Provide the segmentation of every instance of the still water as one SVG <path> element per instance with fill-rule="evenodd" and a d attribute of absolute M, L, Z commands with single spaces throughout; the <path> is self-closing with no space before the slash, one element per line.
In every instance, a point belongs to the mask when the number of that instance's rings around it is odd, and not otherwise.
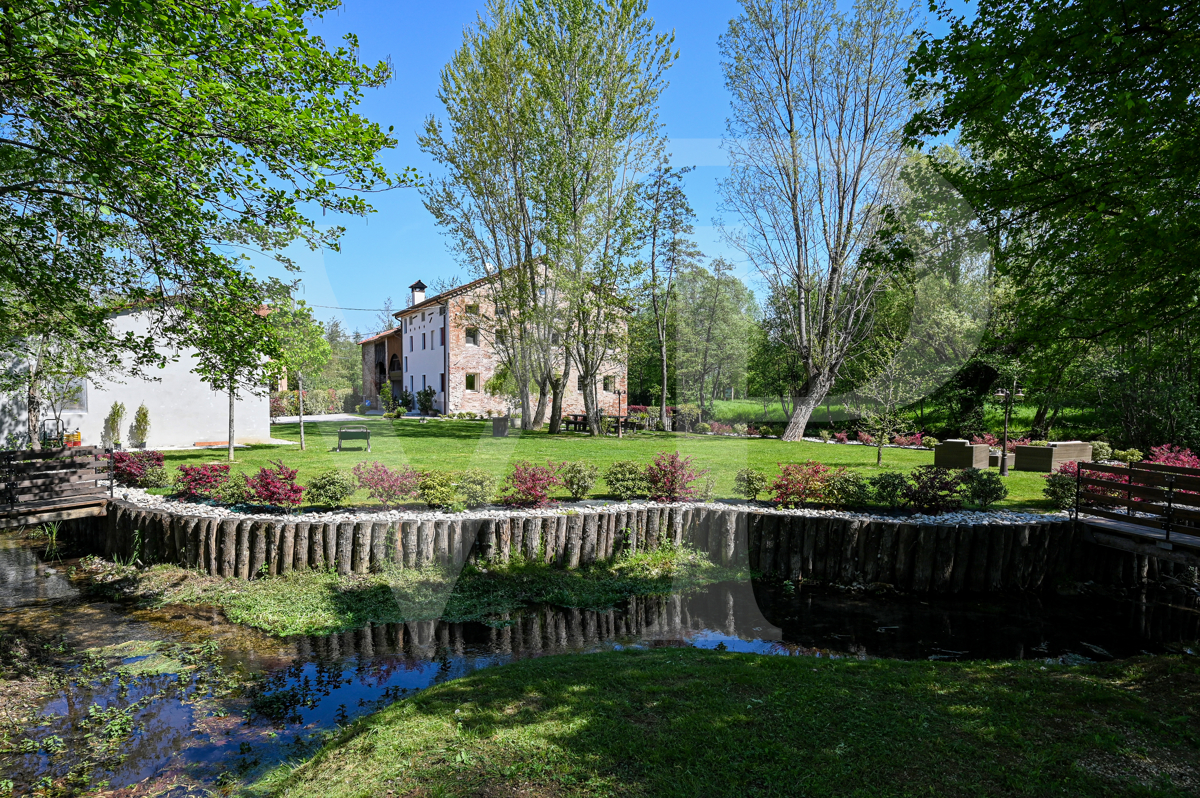
<path fill-rule="evenodd" d="M 638 598 L 603 612 L 542 605 L 488 624 L 435 621 L 376 625 L 335 635 L 277 638 L 226 622 L 218 610 L 185 607 L 145 613 L 81 596 L 64 572 L 69 563 L 44 564 L 28 546 L 0 537 L 0 625 L 56 636 L 78 649 L 130 644 L 129 668 L 151 660 L 133 641 L 218 644 L 211 659 L 174 672 L 115 675 L 109 672 L 70 675 L 40 707 L 40 725 L 26 730 L 24 748 L 0 757 L 0 782 L 10 778 L 17 795 L 53 785 L 80 789 L 106 782 L 122 794 L 200 795 L 230 789 L 272 764 L 309 755 L 331 729 L 427 687 L 484 668 L 530 657 L 658 646 L 692 646 L 784 656 L 928 659 L 1043 659 L 1067 664 L 1173 651 L 1194 652 L 1200 628 L 1194 593 L 1185 590 L 1120 599 L 1095 596 L 940 598 L 877 596 L 759 583 L 722 583 L 694 593 Z M 107 729 L 123 733 L 118 752 L 103 749 Z"/>

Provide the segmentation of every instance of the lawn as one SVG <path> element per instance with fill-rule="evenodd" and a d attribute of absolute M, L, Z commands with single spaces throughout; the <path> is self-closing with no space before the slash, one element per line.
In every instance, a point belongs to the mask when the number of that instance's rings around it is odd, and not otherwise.
<path fill-rule="evenodd" d="M 1193 796 L 1200 787 L 1200 666 L 1192 659 L 1159 657 L 1080 667 L 1044 666 L 1037 662 L 973 663 L 830 660 L 776 657 L 685 648 L 546 657 L 488 669 L 432 688 L 356 722 L 308 762 L 275 770 L 251 788 L 251 793 L 290 796 L 609 796 L 1045 796 Z"/>
<path fill-rule="evenodd" d="M 514 461 L 527 460 L 536 462 L 586 460 L 603 469 L 616 460 L 631 460 L 649 464 L 659 452 L 676 450 L 693 458 L 696 465 L 709 471 L 716 480 L 716 498 L 735 498 L 734 476 L 741 468 L 756 467 L 773 477 L 779 464 L 814 459 L 832 467 L 845 466 L 868 476 L 880 472 L 875 466 L 875 448 L 863 446 L 781 441 L 771 439 L 641 432 L 622 439 L 611 437 L 592 438 L 579 432 L 551 436 L 545 432 L 526 432 L 506 438 L 493 438 L 487 421 L 430 420 L 426 425 L 412 418 L 395 420 L 372 417 L 361 421 L 372 430 L 372 453 L 368 454 L 363 446 L 354 446 L 341 453 L 336 451 L 338 422 L 305 423 L 307 448 L 304 452 L 295 445 L 254 446 L 237 450 L 235 468 L 252 472 L 276 459 L 299 471 L 298 481 L 302 484 L 328 468 L 351 469 L 357 462 L 377 460 L 391 467 L 407 465 L 420 469 L 462 470 L 468 468 L 484 468 L 502 478 Z M 1009 496 L 998 507 L 1050 510 L 1041 492 L 1044 481 L 1039 473 L 1014 472 L 1008 478 Z M 909 469 L 933 462 L 932 451 L 884 448 L 883 469 Z M 189 450 L 166 452 L 166 466 L 171 470 L 181 464 L 224 462 L 224 450 Z M 273 425 L 271 434 L 276 438 L 299 441 L 299 424 Z M 601 497 L 608 491 L 602 479 L 593 491 Z M 361 491 L 353 500 L 365 505 L 371 500 Z"/>

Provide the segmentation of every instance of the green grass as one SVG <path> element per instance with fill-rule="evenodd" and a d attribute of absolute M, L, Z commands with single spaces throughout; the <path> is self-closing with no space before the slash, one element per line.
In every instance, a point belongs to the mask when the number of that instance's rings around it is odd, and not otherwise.
<path fill-rule="evenodd" d="M 458 470 L 483 467 L 502 478 L 513 462 L 526 459 L 534 462 L 588 460 L 603 469 L 617 459 L 650 463 L 659 452 L 677 450 L 716 477 L 716 498 L 735 498 L 734 476 L 739 469 L 756 466 L 772 477 L 780 464 L 816 459 L 832 467 L 845 466 L 869 476 L 876 473 L 874 447 L 800 442 L 790 443 L 772 439 L 654 433 L 640 433 L 621 439 L 572 433 L 552 436 L 545 432 L 524 432 L 518 437 L 492 438 L 490 423 L 469 421 L 431 421 L 424 425 L 412 419 L 394 420 L 371 418 L 362 422 L 372 430 L 372 454 L 363 447 L 336 452 L 338 422 L 306 423 L 307 451 L 293 445 L 254 446 L 236 450 L 236 467 L 251 473 L 275 459 L 299 470 L 298 481 L 302 484 L 327 468 L 351 469 L 357 462 L 378 460 L 394 468 L 405 464 L 420 469 Z M 1051 510 L 1041 491 L 1044 481 L 1039 473 L 1014 472 L 1006 479 L 1010 494 L 998 507 Z M 883 469 L 908 469 L 933 463 L 932 451 L 884 448 Z M 166 452 L 166 465 L 172 472 L 177 465 L 224 461 L 224 451 L 197 450 Z M 273 425 L 273 437 L 299 441 L 299 424 Z M 352 498 L 355 504 L 370 504 L 364 491 Z M 608 489 L 602 479 L 593 491 L 603 497 Z"/>
<path fill-rule="evenodd" d="M 369 623 L 389 623 L 437 619 L 453 622 L 491 619 L 536 604 L 606 610 L 629 596 L 685 591 L 700 585 L 751 576 L 747 571 L 723 568 L 694 550 L 666 548 L 632 555 L 572 571 L 517 559 L 507 564 L 488 564 L 486 570 L 467 565 L 460 574 L 440 568 L 398 569 L 363 575 L 342 576 L 326 571 L 300 571 L 277 577 L 249 581 L 211 577 L 170 565 L 159 565 L 143 570 L 89 560 L 93 590 L 109 598 L 133 598 L 143 607 L 154 608 L 174 604 L 211 605 L 221 607 L 230 621 L 255 627 L 274 634 L 326 634 L 363 627 Z"/>
<path fill-rule="evenodd" d="M 489 669 L 434 687 L 354 723 L 308 762 L 269 773 L 250 792 L 286 796 L 636 796 L 1192 796 L 1200 782 L 1200 664 L 1170 656 L 1083 667 L 1042 666 L 1038 662 L 980 663 L 826 660 L 747 655 L 684 648 L 546 657 Z"/>

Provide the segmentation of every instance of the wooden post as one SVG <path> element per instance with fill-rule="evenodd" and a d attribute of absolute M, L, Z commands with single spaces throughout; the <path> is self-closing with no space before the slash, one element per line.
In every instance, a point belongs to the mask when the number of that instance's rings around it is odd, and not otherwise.
<path fill-rule="evenodd" d="M 345 576 L 350 574 L 353 570 L 354 536 L 355 523 L 350 522 L 336 524 L 336 549 L 335 554 L 336 570 L 339 575 Z"/>
<path fill-rule="evenodd" d="M 295 541 L 296 522 L 287 522 L 282 525 L 278 552 L 272 572 L 277 575 L 282 575 L 292 571 L 295 553 L 294 545 Z"/>
<path fill-rule="evenodd" d="M 309 533 L 312 523 L 301 521 L 296 524 L 294 543 L 293 569 L 299 571 L 309 569 Z"/>
<path fill-rule="evenodd" d="M 245 580 L 250 579 L 251 528 L 254 522 L 248 519 L 244 519 L 238 522 L 236 532 L 236 566 L 235 577 Z"/>
<path fill-rule="evenodd" d="M 263 519 L 252 522 L 250 532 L 251 546 L 250 544 L 251 556 L 249 562 L 248 574 L 245 578 L 252 579 L 261 576 L 264 572 L 264 568 L 268 563 L 268 541 L 276 522 Z"/>
<path fill-rule="evenodd" d="M 566 567 L 571 570 L 579 567 L 581 554 L 583 530 L 583 517 L 577 514 L 567 518 Z"/>
<path fill-rule="evenodd" d="M 315 570 L 324 570 L 326 567 L 326 561 L 324 555 L 325 550 L 324 539 L 328 525 L 321 523 L 312 523 L 309 528 L 310 542 L 310 567 Z"/>
<path fill-rule="evenodd" d="M 580 549 L 580 564 L 585 565 L 595 564 L 598 540 L 599 516 L 594 513 L 588 513 L 583 516 L 583 525 Z"/>

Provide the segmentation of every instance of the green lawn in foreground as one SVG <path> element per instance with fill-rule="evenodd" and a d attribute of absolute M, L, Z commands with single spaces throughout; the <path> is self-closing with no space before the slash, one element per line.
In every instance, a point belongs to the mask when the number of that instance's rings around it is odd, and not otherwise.
<path fill-rule="evenodd" d="M 429 420 L 425 425 L 414 419 L 389 420 L 373 417 L 361 421 L 372 430 L 372 454 L 359 445 L 337 453 L 337 428 L 346 422 L 306 423 L 307 451 L 295 445 L 255 446 L 237 450 L 235 467 L 253 473 L 275 459 L 299 470 L 298 481 L 302 484 L 327 468 L 351 469 L 357 462 L 377 460 L 391 467 L 407 465 L 420 469 L 462 470 L 468 468 L 485 468 L 502 478 L 514 461 L 529 460 L 533 462 L 587 460 L 604 469 L 617 459 L 650 463 L 659 452 L 677 450 L 716 477 L 716 498 L 735 498 L 734 476 L 740 468 L 757 467 L 774 477 L 780 464 L 814 459 L 833 467 L 848 466 L 868 476 L 877 473 L 874 447 L 803 442 L 789 443 L 773 439 L 655 433 L 640 433 L 621 439 L 573 433 L 552 436 L 545 432 L 526 432 L 507 438 L 492 438 L 490 422 Z M 1008 477 L 1009 498 L 998 506 L 1050 510 L 1041 493 L 1044 481 L 1039 473 L 1014 472 Z M 883 469 L 903 469 L 932 464 L 933 451 L 884 448 Z M 173 472 L 177 465 L 225 461 L 224 450 L 166 451 L 166 467 Z M 299 441 L 299 424 L 273 425 L 273 437 Z M 601 496 L 608 491 L 602 479 L 593 490 Z M 354 501 L 368 504 L 367 494 L 360 492 Z"/>
<path fill-rule="evenodd" d="M 1200 665 L 1193 659 L 1149 658 L 1085 667 L 1044 666 L 1039 663 L 950 663 L 789 658 L 681 649 L 545 657 L 481 671 L 434 687 L 355 723 L 311 760 L 294 769 L 285 765 L 253 786 L 252 793 L 292 796 L 535 796 L 1049 796 L 1191 796 L 1200 782 Z"/>

